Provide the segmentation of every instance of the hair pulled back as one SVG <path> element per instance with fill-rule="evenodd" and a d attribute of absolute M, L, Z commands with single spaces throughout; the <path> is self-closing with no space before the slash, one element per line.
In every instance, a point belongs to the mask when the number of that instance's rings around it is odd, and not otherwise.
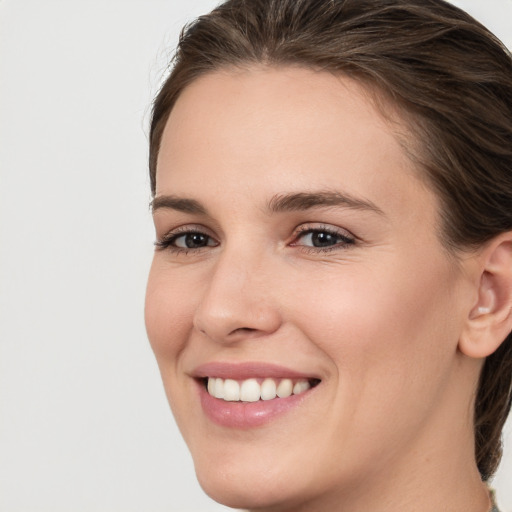
<path fill-rule="evenodd" d="M 498 234 L 512 229 L 512 57 L 501 42 L 483 26 L 463 11 L 442 0 L 228 0 L 209 14 L 199 18 L 183 30 L 170 74 L 155 99 L 151 120 L 149 164 L 152 194 L 156 189 L 156 166 L 162 133 L 173 106 L 183 89 L 200 76 L 219 69 L 263 64 L 271 66 L 295 65 L 350 76 L 388 98 L 398 108 L 411 131 L 413 141 L 406 149 L 427 182 L 440 199 L 444 245 L 450 250 L 478 247 Z M 476 461 L 483 480 L 489 479 L 497 469 L 501 458 L 501 432 L 511 407 L 512 395 L 512 333 L 498 350 L 486 359 L 480 378 L 474 416 Z"/>

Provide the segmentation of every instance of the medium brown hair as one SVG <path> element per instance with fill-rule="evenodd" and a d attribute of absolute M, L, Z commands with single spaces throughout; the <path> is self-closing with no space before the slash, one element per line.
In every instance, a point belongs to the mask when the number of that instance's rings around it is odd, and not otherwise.
<path fill-rule="evenodd" d="M 442 0 L 228 0 L 209 14 L 199 18 L 182 32 L 170 75 L 155 99 L 151 121 L 149 164 L 152 194 L 156 189 L 156 165 L 162 133 L 173 106 L 183 89 L 200 76 L 222 68 L 263 64 L 274 66 L 294 65 L 350 76 L 389 99 L 399 109 L 413 136 L 405 148 L 441 201 L 442 241 L 449 250 L 477 247 L 502 232 L 512 230 L 512 61 L 510 53 L 496 37 L 466 13 Z M 512 393 L 512 334 L 508 335 L 498 350 L 486 359 L 481 375 L 476 399 L 474 419 L 476 461 L 483 480 L 489 479 L 497 469 L 502 453 L 501 432 L 511 407 Z"/>

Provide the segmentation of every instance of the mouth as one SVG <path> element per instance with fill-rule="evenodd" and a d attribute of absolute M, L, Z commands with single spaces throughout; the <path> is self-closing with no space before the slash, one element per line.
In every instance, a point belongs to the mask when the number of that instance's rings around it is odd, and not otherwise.
<path fill-rule="evenodd" d="M 214 377 L 206 377 L 201 380 L 207 391 L 210 396 L 227 402 L 245 402 L 250 403 L 254 402 L 288 398 L 293 395 L 299 395 L 318 385 L 320 381 L 319 379 L 299 379 L 283 378 L 281 379 L 269 377 L 263 378 L 250 378 L 243 380 L 237 380 L 228 378 Z"/>
<path fill-rule="evenodd" d="M 315 394 L 321 382 L 320 378 L 271 364 L 249 363 L 209 363 L 196 369 L 192 376 L 196 382 L 200 401 L 205 417 L 217 425 L 227 428 L 246 429 L 265 426 L 277 419 L 309 402 L 308 398 Z"/>

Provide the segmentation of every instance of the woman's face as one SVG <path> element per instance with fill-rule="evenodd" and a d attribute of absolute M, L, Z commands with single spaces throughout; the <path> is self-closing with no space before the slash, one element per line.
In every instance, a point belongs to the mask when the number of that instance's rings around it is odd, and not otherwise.
<path fill-rule="evenodd" d="M 346 78 L 296 68 L 282 69 L 255 68 L 250 70 L 218 72 L 200 78 L 186 88 L 175 105 L 164 132 L 158 161 L 154 218 L 158 244 L 150 274 L 146 302 L 147 329 L 173 413 L 192 454 L 200 483 L 213 498 L 232 506 L 251 508 L 306 504 L 353 492 L 361 482 L 376 482 L 412 470 L 422 452 L 434 459 L 439 451 L 453 448 L 454 428 L 461 429 L 460 418 L 470 420 L 468 400 L 457 383 L 461 366 L 456 344 L 470 305 L 467 298 L 468 280 L 441 246 L 436 197 L 423 185 L 390 128 L 359 85 Z"/>

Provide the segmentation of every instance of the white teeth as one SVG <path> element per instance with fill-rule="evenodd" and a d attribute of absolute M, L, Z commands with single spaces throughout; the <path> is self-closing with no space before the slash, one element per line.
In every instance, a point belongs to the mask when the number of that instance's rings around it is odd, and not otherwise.
<path fill-rule="evenodd" d="M 279 384 L 276 392 L 277 396 L 281 398 L 285 398 L 291 396 L 293 391 L 293 384 L 291 380 L 289 379 L 283 379 Z"/>
<path fill-rule="evenodd" d="M 241 401 L 248 402 L 255 402 L 259 400 L 261 392 L 260 386 L 256 379 L 249 379 L 244 381 L 243 381 L 240 387 L 240 397 Z"/>
<path fill-rule="evenodd" d="M 224 383 L 223 379 L 219 378 L 218 377 L 215 381 L 214 394 L 215 398 L 219 398 L 220 399 L 224 398 Z"/>
<path fill-rule="evenodd" d="M 261 399 L 264 400 L 270 400 L 276 398 L 276 384 L 274 380 L 270 378 L 267 378 L 262 382 L 261 387 Z"/>
<path fill-rule="evenodd" d="M 293 389 L 293 394 L 299 394 L 310 389 L 311 385 L 308 381 L 302 380 L 304 381 L 297 381 L 294 386 Z"/>
<path fill-rule="evenodd" d="M 224 400 L 229 401 L 240 401 L 240 386 L 237 381 L 230 379 L 226 379 L 224 382 L 224 391 L 223 395 Z"/>
<path fill-rule="evenodd" d="M 215 391 L 216 379 L 212 378 L 209 378 L 208 381 L 207 386 L 208 392 L 211 396 L 215 396 Z"/>
<path fill-rule="evenodd" d="M 207 379 L 207 385 L 208 393 L 213 397 L 227 401 L 255 402 L 260 400 L 271 400 L 277 397 L 282 398 L 287 398 L 293 394 L 296 395 L 300 394 L 311 388 L 310 383 L 304 379 L 293 381 L 290 379 L 283 379 L 277 384 L 275 379 L 267 378 L 260 384 L 257 379 L 253 378 L 244 380 L 240 382 L 233 379 L 212 378 L 212 377 Z"/>

